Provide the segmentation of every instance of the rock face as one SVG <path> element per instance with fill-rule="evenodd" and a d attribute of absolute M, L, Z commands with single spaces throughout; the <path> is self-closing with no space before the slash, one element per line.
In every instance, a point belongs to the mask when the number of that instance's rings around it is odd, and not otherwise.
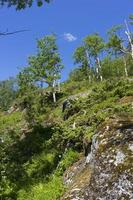
<path fill-rule="evenodd" d="M 92 140 L 91 153 L 87 157 L 85 162 L 82 158 L 78 163 L 73 166 L 73 171 L 71 167 L 66 173 L 65 176 L 65 182 L 67 183 L 68 189 L 65 195 L 60 199 L 65 200 L 133 200 L 133 117 L 123 117 L 115 118 L 115 117 L 111 119 L 107 119 L 98 129 Z"/>

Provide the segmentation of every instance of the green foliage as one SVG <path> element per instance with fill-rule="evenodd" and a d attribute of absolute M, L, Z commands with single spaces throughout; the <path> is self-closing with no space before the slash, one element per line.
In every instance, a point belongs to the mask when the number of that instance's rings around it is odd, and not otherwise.
<path fill-rule="evenodd" d="M 61 177 L 55 176 L 51 177 L 51 180 L 48 181 L 50 182 L 44 183 L 40 183 L 36 185 L 34 185 L 30 191 L 31 192 L 24 190 L 20 190 L 18 197 L 18 200 L 23 200 L 27 199 L 32 200 L 55 200 L 59 199 L 60 195 L 62 194 L 64 190 Z"/>
<path fill-rule="evenodd" d="M 28 123 L 30 127 L 31 126 L 38 124 L 39 116 L 46 113 L 46 109 L 47 105 L 45 104 L 46 100 L 46 97 L 40 90 L 36 89 L 35 90 L 31 90 L 26 92 L 25 95 L 19 97 L 18 102 L 18 104 L 21 110 L 24 110 L 25 108 L 24 115 L 25 119 Z"/>
<path fill-rule="evenodd" d="M 132 13 L 129 17 L 130 21 L 131 19 L 130 24 L 133 25 L 133 15 Z"/>
<path fill-rule="evenodd" d="M 87 137 L 89 139 L 94 135 L 97 128 L 106 118 L 115 115 L 131 114 L 132 110 L 132 106 L 130 102 L 125 104 L 120 103 L 120 99 L 128 95 L 132 95 L 133 81 L 122 79 L 118 80 L 112 78 L 106 81 L 98 82 L 94 82 L 86 87 L 87 81 L 80 82 L 80 88 L 78 88 L 78 83 L 70 80 L 62 86 L 65 95 L 61 98 L 55 107 L 49 103 L 44 89 L 39 89 L 35 88 L 29 91 L 26 91 L 25 95 L 20 96 L 17 102 L 20 106 L 22 110 L 26 108 L 24 112 L 16 112 L 6 115 L 1 113 L 0 124 L 1 141 L 0 146 L 0 155 L 2 160 L 0 168 L 2 172 L 1 181 L 1 199 L 17 199 L 21 200 L 26 199 L 36 200 L 40 199 L 53 200 L 59 199 L 64 190 L 62 176 L 65 170 L 79 159 L 80 154 L 83 150 L 83 139 Z M 73 93 L 82 92 L 72 103 L 72 107 L 67 110 L 69 116 L 64 122 L 63 118 L 63 114 L 61 110 L 62 103 L 66 97 L 70 94 L 71 87 L 75 87 Z M 24 135 L 23 128 L 28 121 L 30 125 Z M 24 116 L 29 115 L 30 120 Z M 73 126 L 75 121 L 75 129 Z M 89 94 L 84 96 L 85 93 Z"/>
<path fill-rule="evenodd" d="M 95 57 L 96 58 L 100 52 L 102 52 L 105 46 L 104 43 L 103 38 L 98 35 L 100 34 L 95 33 L 97 34 L 90 35 L 85 37 L 84 41 L 88 51 L 90 55 Z"/>
<path fill-rule="evenodd" d="M 3 5 L 1 6 L 5 5 L 9 7 L 14 6 L 15 6 L 16 10 L 26 9 L 24 8 L 28 7 L 31 7 L 34 1 L 35 0 L 27 0 L 29 1 L 25 0 L 18 1 L 16 0 L 0 0 L 0 5 Z M 37 4 L 39 7 L 43 5 L 43 2 L 49 3 L 51 1 L 49 0 L 38 0 L 37 3 Z"/>
<path fill-rule="evenodd" d="M 39 200 L 43 199 L 50 200 L 55 200 L 59 199 L 64 190 L 63 181 L 61 175 L 63 175 L 63 172 L 79 158 L 79 154 L 71 149 L 69 149 L 63 156 L 63 157 L 58 166 L 56 170 L 53 175 L 54 176 L 50 176 L 47 182 L 40 182 L 40 183 L 35 185 L 31 187 L 29 192 L 27 189 L 23 190 L 20 190 L 18 196 L 18 200 L 22 200 L 26 198 L 26 199 L 35 200 Z M 48 156 L 51 161 L 51 155 L 50 157 Z"/>
<path fill-rule="evenodd" d="M 111 95 L 113 96 L 117 96 L 116 95 L 120 97 L 118 98 L 121 98 L 125 96 L 128 96 L 133 94 L 132 92 L 133 82 L 131 81 L 130 83 L 130 80 L 127 80 L 123 81 L 125 80 L 121 80 L 114 85 L 116 87 L 114 87 Z"/>
<path fill-rule="evenodd" d="M 74 69 L 74 70 L 70 72 L 69 76 L 69 80 L 72 81 L 78 82 L 83 80 L 86 79 L 86 74 L 84 74 L 84 70 L 83 72 L 82 68 L 78 68 Z"/>
<path fill-rule="evenodd" d="M 13 135 L 14 133 L 13 139 L 9 130 L 8 132 L 10 139 L 10 140 L 6 138 L 1 144 L 1 159 L 2 157 L 1 164 L 2 162 L 1 169 L 2 173 L 1 182 L 1 190 L 2 198 L 16 199 L 18 190 L 19 190 L 25 186 L 28 187 L 28 185 L 42 180 L 45 180 L 50 173 L 54 170 L 57 164 L 58 158 L 58 152 L 54 149 L 48 152 L 47 153 L 46 142 L 51 136 L 52 132 L 51 128 L 43 129 L 42 127 L 38 127 L 35 129 L 24 138 L 20 140 L 20 137 L 15 138 L 15 134 L 17 134 L 14 130 Z"/>
<path fill-rule="evenodd" d="M 127 114 L 130 113 L 128 114 L 132 113 L 132 105 L 130 104 L 127 104 L 123 105 L 115 105 L 113 109 L 114 109 L 114 113 L 118 113 L 120 115 L 121 114 L 125 114 L 123 113 Z"/>
<path fill-rule="evenodd" d="M 80 109 L 79 109 L 78 105 L 74 105 L 74 102 L 70 103 L 72 104 L 71 108 L 65 110 L 63 118 L 65 119 L 63 120 L 66 120 L 70 117 L 79 112 Z"/>
<path fill-rule="evenodd" d="M 17 90 L 17 86 L 16 81 L 14 78 L 9 78 L 9 79 L 4 81 L 0 81 L 0 110 L 4 110 L 4 111 L 9 109 L 16 97 Z"/>
<path fill-rule="evenodd" d="M 77 81 L 72 79 L 74 78 L 70 76 L 70 79 L 66 82 L 62 84 L 62 88 L 63 92 L 66 97 L 70 96 L 70 94 L 72 95 L 77 94 L 81 92 L 87 91 L 86 90 L 91 88 L 93 86 L 89 84 L 88 81 L 89 80 L 84 80 L 84 79 L 81 81 Z"/>
<path fill-rule="evenodd" d="M 86 47 L 85 46 L 81 46 L 77 48 L 74 53 L 73 57 L 75 61 L 75 64 L 79 64 L 80 66 L 80 68 L 73 71 L 73 74 L 71 71 L 71 76 L 73 79 L 73 81 L 75 77 L 77 81 L 79 77 L 79 80 L 83 80 L 84 79 L 89 80 L 89 77 L 91 73 L 89 55 Z"/>
<path fill-rule="evenodd" d="M 75 162 L 79 159 L 79 153 L 77 151 L 70 149 L 68 149 L 63 155 L 63 157 L 60 162 L 56 171 L 55 174 L 62 175 L 63 175 L 63 172 Z"/>
<path fill-rule="evenodd" d="M 55 35 L 49 35 L 37 41 L 38 52 L 36 56 L 33 56 L 29 57 L 29 63 L 30 67 L 29 69 L 33 75 L 35 81 L 45 82 L 46 83 L 50 86 L 52 86 L 54 81 L 55 81 L 60 78 L 60 74 L 61 70 L 63 67 L 63 65 L 61 65 L 61 60 L 59 55 L 58 50 L 56 43 L 56 39 Z"/>
<path fill-rule="evenodd" d="M 32 159 L 24 164 L 24 167 L 29 177 L 31 177 L 32 181 L 36 182 L 36 180 L 38 181 L 46 178 L 46 176 L 48 176 L 54 168 L 55 166 L 56 153 L 58 153 L 54 151 L 54 150 L 53 148 L 53 152 L 47 152 L 45 151 L 43 152 L 38 155 L 33 156 Z"/>
<path fill-rule="evenodd" d="M 121 51 L 123 47 L 123 40 L 121 36 L 120 38 L 120 33 L 123 27 L 122 25 L 116 25 L 118 26 L 114 26 L 108 31 L 109 39 L 108 37 L 108 41 L 106 45 L 106 46 L 109 51 L 109 53 L 115 56 L 121 55 L 122 53 L 122 51 Z"/>
<path fill-rule="evenodd" d="M 12 147 L 15 142 L 18 141 L 18 140 L 20 136 L 20 125 L 22 122 L 22 116 L 20 112 L 16 112 L 9 115 L 1 115 L 0 120 L 0 154 L 1 162 L 0 169 L 1 173 L 0 180 L 0 194 L 2 195 L 1 198 L 4 199 L 12 199 L 13 195 L 15 199 L 16 194 L 15 192 L 17 188 L 15 182 L 16 182 L 16 180 L 13 173 L 12 174 L 12 170 L 16 173 L 16 177 L 19 173 L 18 174 L 18 168 L 19 164 L 18 163 L 17 168 L 12 161 L 16 158 L 11 156 L 12 151 Z M 22 170 L 21 167 L 19 170 Z"/>
<path fill-rule="evenodd" d="M 22 113 L 18 111 L 19 112 L 16 112 L 9 114 L 8 113 L 5 115 L 1 113 L 0 116 L 0 130 L 3 130 L 4 128 L 4 130 L 12 127 L 13 129 L 16 128 L 16 124 L 23 122 L 21 121 L 22 119 Z"/>
<path fill-rule="evenodd" d="M 129 76 L 133 76 L 133 60 L 129 54 L 126 59 L 127 67 L 128 72 Z"/>
<path fill-rule="evenodd" d="M 100 35 L 96 33 L 95 34 L 89 35 L 85 37 L 83 41 L 83 45 L 79 47 L 75 50 L 74 55 L 75 64 L 80 64 L 80 68 L 82 73 L 83 73 L 83 78 L 84 78 L 90 82 L 93 80 L 94 72 L 95 72 L 94 68 L 97 67 L 96 71 L 97 75 L 97 77 L 100 76 L 100 67 L 101 69 L 100 60 L 100 54 L 104 51 L 105 47 L 105 45 L 102 37 L 98 36 Z"/>
<path fill-rule="evenodd" d="M 70 78 L 75 81 L 84 79 L 90 81 L 88 81 L 89 83 L 96 80 L 109 79 L 111 78 L 109 77 L 119 77 L 117 78 L 132 76 L 132 59 L 132 49 L 131 45 L 132 41 L 132 34 L 129 30 L 127 23 L 126 21 L 125 24 L 127 26 L 119 25 L 114 26 L 107 32 L 108 34 L 108 39 L 106 43 L 104 41 L 102 37 L 100 37 L 98 33 L 92 34 L 85 37 L 83 41 L 82 45 L 77 48 L 76 49 L 74 53 L 74 60 L 75 64 L 78 64 L 78 69 L 74 70 L 71 74 Z M 124 30 L 126 27 L 126 31 Z M 129 19 L 132 19 L 132 15 L 131 18 Z M 124 36 L 125 34 L 126 38 Z"/>
<path fill-rule="evenodd" d="M 88 60 L 86 52 L 86 50 L 85 46 L 81 46 L 77 48 L 74 54 L 75 63 L 79 63 L 85 66 L 88 66 L 89 68 L 88 64 Z"/>
<path fill-rule="evenodd" d="M 75 64 L 79 64 L 78 68 L 73 70 L 70 74 L 68 80 L 61 84 L 61 92 L 57 90 L 56 86 L 57 82 L 60 78 L 60 74 L 62 67 L 60 56 L 57 48 L 55 35 L 49 35 L 37 41 L 37 54 L 28 58 L 28 67 L 22 69 L 18 76 L 18 87 L 13 80 L 4 81 L 0 83 L 0 104 L 3 110 L 7 110 L 14 100 L 16 110 L 11 113 L 0 112 L 0 151 L 1 163 L 0 168 L 1 172 L 0 183 L 1 194 L 0 198 L 3 200 L 22 200 L 26 199 L 33 200 L 55 200 L 59 199 L 64 191 L 63 178 L 63 174 L 72 164 L 78 160 L 83 150 L 83 142 L 84 138 L 91 139 L 97 130 L 98 126 L 108 118 L 117 115 L 131 115 L 132 111 L 133 82 L 132 77 L 133 61 L 130 53 L 122 53 L 120 49 L 124 43 L 122 38 L 118 35 L 119 27 L 114 27 L 109 34 L 109 39 L 106 45 L 101 37 L 97 34 L 88 35 L 84 40 L 82 45 L 76 49 L 74 54 Z M 68 107 L 62 113 L 62 104 L 67 98 L 70 103 L 70 107 Z M 53 94 L 56 94 L 57 102 L 53 103 Z M 128 41 L 125 46 L 126 50 L 130 50 Z M 103 50 L 105 55 L 103 60 L 101 60 Z M 102 76 L 104 80 L 100 82 L 98 78 Z M 41 0 L 37 3 L 41 7 Z M 123 97 L 128 101 L 124 102 Z"/>
<path fill-rule="evenodd" d="M 49 35 L 37 41 L 37 54 L 28 58 L 28 64 L 29 66 L 25 68 L 19 73 L 18 77 L 18 81 L 20 89 L 21 90 L 19 90 L 22 95 L 27 91 L 37 88 L 38 83 L 43 88 L 44 86 L 45 85 L 43 84 L 48 85 L 50 91 L 53 95 L 53 101 L 56 102 L 56 95 L 55 95 L 57 91 L 57 81 L 61 78 L 60 76 L 63 65 L 61 64 L 61 60 L 56 43 L 56 39 L 55 35 Z"/>
<path fill-rule="evenodd" d="M 22 95 L 26 94 L 24 93 L 26 92 L 34 89 L 35 87 L 34 83 L 34 79 L 33 75 L 30 71 L 30 68 L 28 67 L 24 68 L 23 68 L 17 76 L 17 80 L 19 88 L 19 93 Z"/>
<path fill-rule="evenodd" d="M 107 57 L 106 56 L 102 62 L 102 69 L 101 67 L 102 74 L 105 79 L 110 79 L 110 77 L 118 77 L 116 78 L 124 77 L 125 75 L 124 66 L 123 59 L 121 58 L 113 60 L 111 58 Z"/>

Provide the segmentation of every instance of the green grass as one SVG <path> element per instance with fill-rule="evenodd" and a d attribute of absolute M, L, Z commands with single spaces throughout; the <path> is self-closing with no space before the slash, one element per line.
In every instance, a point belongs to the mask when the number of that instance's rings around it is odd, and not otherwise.
<path fill-rule="evenodd" d="M 94 135 L 98 127 L 105 119 L 114 115 L 130 115 L 132 112 L 132 107 L 131 103 L 119 103 L 119 100 L 126 95 L 133 95 L 133 83 L 126 80 L 122 80 L 118 81 L 114 80 L 109 81 L 97 82 L 92 84 L 88 84 L 84 81 L 79 84 L 71 81 L 67 82 L 63 85 L 63 96 L 58 100 L 56 105 L 50 104 L 46 106 L 45 112 L 37 113 L 38 124 L 33 129 L 23 140 L 19 140 L 20 134 L 25 122 L 24 115 L 18 111 L 11 114 L 0 115 L 0 133 L 2 137 L 9 138 L 9 142 L 5 143 L 5 146 L 2 147 L 1 154 L 7 158 L 5 164 L 5 158 L 3 158 L 3 165 L 9 174 L 6 174 L 6 179 L 3 179 L 2 186 L 4 189 L 3 194 L 6 195 L 6 199 L 17 200 L 58 200 L 64 191 L 65 189 L 63 183 L 63 174 L 73 163 L 79 159 L 79 155 L 83 150 L 83 140 L 85 137 L 90 138 Z M 62 113 L 62 102 L 67 98 L 74 94 L 90 91 L 91 90 L 90 94 L 84 98 L 80 97 L 72 103 L 72 108 L 66 109 L 66 113 Z M 68 112 L 68 119 L 64 121 L 62 116 Z M 51 127 L 46 127 L 46 122 L 51 123 Z M 10 169 L 16 169 L 13 174 L 10 173 Z M 76 129 L 72 126 L 75 121 L 76 125 Z M 38 100 L 34 102 L 36 107 L 38 104 Z M 66 145 L 70 143 L 73 143 L 68 147 Z M 19 195 L 12 197 L 12 194 Z M 18 172 L 19 176 L 16 176 Z"/>
<path fill-rule="evenodd" d="M 71 149 L 69 149 L 63 156 L 57 168 L 53 174 L 54 175 L 49 176 L 47 181 L 39 183 L 29 187 L 27 191 L 27 189 L 23 189 L 19 191 L 17 200 L 26 200 L 24 199 L 33 200 L 55 200 L 59 199 L 61 195 L 64 191 L 65 189 L 63 184 L 63 180 L 62 176 L 64 171 L 75 162 L 79 158 L 79 154 Z M 51 161 L 51 157 L 52 155 L 48 154 L 50 155 L 45 156 L 45 160 L 47 156 L 47 159 Z M 32 171 L 34 167 L 31 164 L 32 169 Z M 38 158 L 37 157 L 37 161 L 35 158 L 35 162 L 37 162 Z M 30 168 L 27 169 L 30 170 Z"/>
<path fill-rule="evenodd" d="M 55 176 L 57 177 L 51 177 L 51 181 L 50 179 L 49 182 L 45 183 L 40 183 L 36 185 L 33 186 L 30 191 L 22 190 L 19 191 L 18 198 L 16 199 L 21 200 L 27 200 L 25 199 L 32 200 L 55 200 L 59 199 L 59 198 L 61 194 L 62 192 L 63 194 L 64 189 L 62 181 L 62 179 L 63 178 Z"/>

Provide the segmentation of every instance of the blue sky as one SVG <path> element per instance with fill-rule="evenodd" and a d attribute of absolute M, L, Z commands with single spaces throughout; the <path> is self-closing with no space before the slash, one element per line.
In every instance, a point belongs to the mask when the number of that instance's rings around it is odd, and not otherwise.
<path fill-rule="evenodd" d="M 27 57 L 30 55 L 35 54 L 36 50 L 36 40 L 52 32 L 56 33 L 58 36 L 58 44 L 60 53 L 65 67 L 62 74 L 62 80 L 66 79 L 67 75 L 74 66 L 73 62 L 72 57 L 74 50 L 81 42 L 82 38 L 89 34 L 96 32 L 100 32 L 101 36 L 106 37 L 106 31 L 115 24 L 122 24 L 125 18 L 129 19 L 128 18 L 129 14 L 133 13 L 133 0 L 53 0 L 51 4 L 45 5 L 40 8 L 33 6 L 29 8 L 22 11 L 15 11 L 15 8 L 11 8 L 7 9 L 6 7 L 0 9 L 0 16 L 1 22 L 0 27 L 0 31 L 4 31 L 8 29 L 10 31 L 25 29 L 29 29 L 29 32 L 25 32 L 10 36 L 0 37 L 0 80 L 6 79 L 10 76 L 14 76 L 19 72 L 19 68 L 27 65 Z"/>

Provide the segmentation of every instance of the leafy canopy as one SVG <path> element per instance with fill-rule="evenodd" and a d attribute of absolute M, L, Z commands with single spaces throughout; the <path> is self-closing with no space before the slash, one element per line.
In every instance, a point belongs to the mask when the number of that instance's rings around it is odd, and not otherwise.
<path fill-rule="evenodd" d="M 94 33 L 96 34 L 88 35 L 84 40 L 85 44 L 87 48 L 90 53 L 91 56 L 97 57 L 98 54 L 103 51 L 104 47 L 105 47 L 104 43 L 103 38 L 98 35 L 100 34 Z"/>
<path fill-rule="evenodd" d="M 0 5 L 3 5 L 1 6 L 6 5 L 9 7 L 14 6 L 16 7 L 16 11 L 17 10 L 25 9 L 27 7 L 31 7 L 33 4 L 35 0 L 0 0 Z M 36 2 L 39 7 L 43 5 L 44 1 L 45 2 L 49 3 L 51 0 L 36 0 Z"/>
<path fill-rule="evenodd" d="M 61 60 L 56 43 L 56 39 L 55 35 L 48 35 L 43 38 L 37 41 L 37 55 L 29 57 L 29 69 L 32 74 L 35 81 L 44 82 L 48 84 L 50 86 L 52 86 L 53 82 L 59 79 L 60 77 L 60 73 L 63 66 L 61 63 Z"/>

